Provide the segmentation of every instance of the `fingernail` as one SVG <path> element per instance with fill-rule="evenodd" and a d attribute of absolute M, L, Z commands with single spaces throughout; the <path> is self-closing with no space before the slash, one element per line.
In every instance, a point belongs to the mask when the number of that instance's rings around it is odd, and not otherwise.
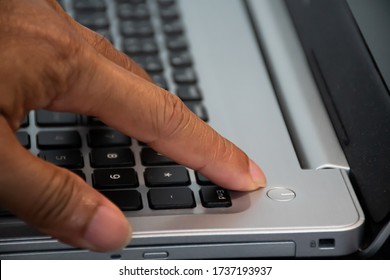
<path fill-rule="evenodd" d="M 127 245 L 131 238 L 131 229 L 129 224 L 126 219 L 120 211 L 105 205 L 101 205 L 97 210 L 94 216 L 87 227 L 84 237 L 85 241 L 87 244 L 88 249 L 95 251 L 113 251 L 121 249 Z"/>
<path fill-rule="evenodd" d="M 263 172 L 259 167 L 254 161 L 250 160 L 249 164 L 249 168 L 250 174 L 254 183 L 256 186 L 257 187 L 264 187 L 266 184 L 266 180 L 265 176 Z"/>

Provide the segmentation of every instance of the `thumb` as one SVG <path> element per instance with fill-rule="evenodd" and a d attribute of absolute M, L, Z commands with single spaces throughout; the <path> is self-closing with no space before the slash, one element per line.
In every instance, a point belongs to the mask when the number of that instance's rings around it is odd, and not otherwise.
<path fill-rule="evenodd" d="M 69 171 L 50 164 L 40 159 L 21 147 L 5 119 L 0 116 L 0 147 L 7 147 L 6 149 L 0 148 L 0 169 L 2 173 L 0 180 L 0 205 L 9 210 L 29 224 L 43 232 L 71 245 L 97 251 L 112 251 L 124 247 L 129 242 L 131 230 L 127 220 L 119 209 L 102 195 L 89 186 L 78 176 Z"/>

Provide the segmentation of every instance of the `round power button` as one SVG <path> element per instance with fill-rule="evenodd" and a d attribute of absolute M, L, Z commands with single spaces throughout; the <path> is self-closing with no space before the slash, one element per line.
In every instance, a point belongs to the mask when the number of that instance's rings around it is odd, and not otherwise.
<path fill-rule="evenodd" d="M 267 196 L 273 200 L 281 202 L 285 202 L 293 200 L 296 196 L 295 192 L 289 189 L 281 187 L 276 188 L 271 189 L 267 192 Z"/>

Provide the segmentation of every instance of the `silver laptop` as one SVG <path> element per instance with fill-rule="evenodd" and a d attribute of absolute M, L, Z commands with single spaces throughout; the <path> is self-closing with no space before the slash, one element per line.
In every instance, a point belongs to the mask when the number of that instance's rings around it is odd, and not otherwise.
<path fill-rule="evenodd" d="M 134 231 L 133 240 L 126 248 L 118 252 L 98 253 L 71 247 L 38 232 L 2 209 L 0 220 L 0 259 L 145 259 L 334 257 L 354 254 L 371 242 L 386 223 L 390 211 L 383 205 L 379 215 L 365 214 L 370 203 L 361 201 L 364 191 L 353 188 L 359 183 L 359 171 L 353 171 L 347 145 L 343 141 L 323 93 L 324 87 L 331 91 L 333 84 L 323 86 L 317 76 L 326 75 L 326 69 L 321 66 L 321 51 L 312 61 L 305 40 L 307 34 L 302 26 L 310 26 L 301 14 L 325 1 L 328 7 L 344 7 L 351 20 L 351 11 L 355 4 L 342 1 L 224 0 L 115 0 L 88 1 L 64 0 L 60 3 L 77 20 L 109 38 L 115 45 L 145 67 L 157 84 L 180 96 L 192 110 L 222 134 L 240 147 L 261 166 L 267 176 L 268 184 L 266 188 L 250 193 L 227 191 L 213 185 L 208 179 L 165 158 L 134 139 L 129 139 L 91 117 L 42 111 L 30 112 L 18 134 L 21 143 L 34 154 L 54 163 L 73 170 L 90 184 L 115 202 L 124 212 L 133 226 Z M 389 181 L 382 181 L 384 191 L 378 194 L 378 205 L 384 199 L 389 202 Z M 132 157 L 127 158 L 128 164 L 117 164 L 116 159 L 124 150 L 131 151 Z M 60 145 L 52 142 L 56 135 L 79 139 Z M 367 219 L 378 225 L 367 239 Z M 81 155 L 77 162 L 63 162 L 64 156 Z M 164 201 L 164 197 L 171 194 L 180 199 L 175 203 Z M 339 61 L 330 61 L 334 68 L 340 70 Z M 324 70 L 319 74 L 314 71 L 315 65 Z M 390 173 L 386 164 L 380 174 Z M 386 85 L 384 73 L 381 81 Z M 389 124 L 388 115 L 383 122 Z M 382 230 L 382 240 L 386 231 Z"/>

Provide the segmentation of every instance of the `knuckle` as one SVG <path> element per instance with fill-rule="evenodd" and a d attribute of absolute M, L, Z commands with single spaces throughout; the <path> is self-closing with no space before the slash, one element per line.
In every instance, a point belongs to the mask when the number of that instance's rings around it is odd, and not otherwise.
<path fill-rule="evenodd" d="M 135 63 L 124 53 L 117 50 L 107 38 L 100 34 L 96 32 L 93 32 L 91 46 L 104 56 L 131 72 L 137 67 Z"/>
<path fill-rule="evenodd" d="M 158 124 L 156 127 L 158 132 L 157 135 L 161 138 L 168 138 L 175 137 L 179 133 L 185 130 L 192 129 L 191 125 L 192 119 L 192 114 L 183 102 L 177 96 L 172 94 L 168 92 L 164 92 L 160 104 L 158 104 L 157 117 L 156 123 Z"/>

